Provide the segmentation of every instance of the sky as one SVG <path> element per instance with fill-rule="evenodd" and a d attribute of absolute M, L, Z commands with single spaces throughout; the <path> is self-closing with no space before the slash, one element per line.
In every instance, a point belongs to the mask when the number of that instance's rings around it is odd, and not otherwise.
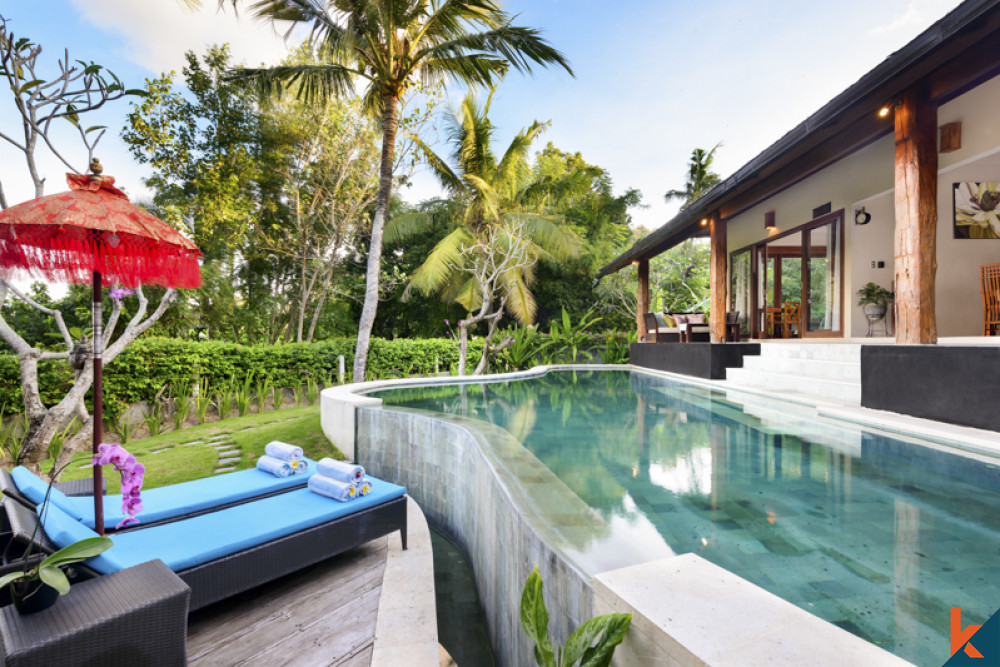
<path fill-rule="evenodd" d="M 622 0 L 612 3 L 589 0 L 507 0 L 504 5 L 519 24 L 541 29 L 543 36 L 569 59 L 575 77 L 560 69 L 536 70 L 531 77 L 512 72 L 495 93 L 490 115 L 498 129 L 498 152 L 521 129 L 535 120 L 552 122 L 535 146 L 539 151 L 548 142 L 608 171 L 618 194 L 631 187 L 642 191 L 644 208 L 633 211 L 634 223 L 653 230 L 674 217 L 680 202 L 665 203 L 662 193 L 683 186 L 692 149 L 718 147 L 714 168 L 723 178 L 729 175 L 960 3 L 956 0 L 701 0 Z M 183 67 L 185 51 L 203 53 L 209 44 L 230 42 L 235 62 L 254 66 L 277 63 L 288 51 L 288 43 L 270 25 L 257 23 L 248 16 L 216 11 L 216 0 L 205 0 L 202 11 L 188 11 L 179 0 L 0 0 L 0 12 L 15 35 L 28 37 L 45 48 L 41 57 L 52 67 L 68 48 L 71 60 L 94 61 L 114 71 L 130 87 L 141 87 L 145 78 Z M 131 158 L 118 136 L 128 111 L 128 102 L 117 100 L 95 114 L 95 121 L 110 128 L 96 151 L 106 168 L 134 199 L 150 195 L 141 181 L 149 172 Z M 34 196 L 22 155 L 0 140 L 0 179 L 11 205 Z M 400 194 L 413 203 L 442 194 L 426 171 Z M 47 155 L 39 161 L 48 180 L 46 194 L 64 190 L 63 166 Z M 0 133 L 17 133 L 21 126 L 9 96 L 0 95 Z M 72 134 L 59 135 L 75 168 L 83 170 L 86 152 Z M 453 85 L 447 93 L 454 104 L 464 96 L 465 90 Z"/>

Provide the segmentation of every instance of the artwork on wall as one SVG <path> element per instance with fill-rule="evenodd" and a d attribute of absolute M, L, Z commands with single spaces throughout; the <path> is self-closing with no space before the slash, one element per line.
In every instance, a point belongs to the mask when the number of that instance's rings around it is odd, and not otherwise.
<path fill-rule="evenodd" d="M 988 182 L 965 182 L 953 184 L 954 239 L 1000 239 L 1000 183 Z"/>

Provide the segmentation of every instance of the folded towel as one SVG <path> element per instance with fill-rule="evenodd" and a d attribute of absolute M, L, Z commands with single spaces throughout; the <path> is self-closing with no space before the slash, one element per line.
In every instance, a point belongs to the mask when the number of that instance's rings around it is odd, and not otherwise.
<path fill-rule="evenodd" d="M 345 482 L 316 473 L 308 479 L 308 488 L 313 492 L 343 502 L 356 498 L 358 490 L 356 484 Z"/>
<path fill-rule="evenodd" d="M 293 475 L 294 474 L 302 474 L 308 472 L 310 464 L 305 458 L 300 459 L 294 459 L 288 463 L 291 465 Z"/>
<path fill-rule="evenodd" d="M 358 497 L 367 495 L 371 492 L 372 488 L 372 482 L 370 478 L 364 477 L 358 484 Z"/>
<path fill-rule="evenodd" d="M 303 456 L 303 449 L 300 447 L 277 441 L 272 441 L 265 446 L 265 453 L 270 456 L 287 461 L 295 459 L 301 459 Z"/>
<path fill-rule="evenodd" d="M 317 465 L 317 474 L 324 475 L 348 483 L 358 483 L 364 478 L 364 470 L 362 466 L 328 458 L 322 458 Z"/>
<path fill-rule="evenodd" d="M 258 458 L 256 465 L 257 469 L 275 476 L 281 478 L 287 477 L 294 473 L 289 462 L 268 455 L 264 455 Z"/>

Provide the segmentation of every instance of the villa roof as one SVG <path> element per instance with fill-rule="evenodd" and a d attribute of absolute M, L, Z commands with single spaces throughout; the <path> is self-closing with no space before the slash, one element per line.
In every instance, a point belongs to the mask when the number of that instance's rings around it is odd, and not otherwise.
<path fill-rule="evenodd" d="M 873 69 L 664 225 L 639 241 L 599 271 L 597 278 L 613 273 L 639 259 L 653 257 L 689 238 L 707 235 L 707 229 L 699 221 L 713 214 L 727 220 L 893 131 L 892 115 L 880 119 L 876 111 L 915 85 L 926 86 L 933 101 L 942 104 L 1000 73 L 1000 0 L 967 0 Z"/>

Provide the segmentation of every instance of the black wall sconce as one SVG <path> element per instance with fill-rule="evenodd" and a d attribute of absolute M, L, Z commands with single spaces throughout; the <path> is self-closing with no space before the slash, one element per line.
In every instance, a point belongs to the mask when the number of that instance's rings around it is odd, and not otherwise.
<path fill-rule="evenodd" d="M 775 212 L 776 211 L 772 210 L 765 213 L 765 218 L 764 225 L 765 229 L 772 229 L 776 227 L 776 221 Z"/>
<path fill-rule="evenodd" d="M 861 207 L 860 209 L 855 212 L 855 225 L 865 225 L 869 223 L 871 219 L 871 215 L 866 211 L 865 207 Z"/>

